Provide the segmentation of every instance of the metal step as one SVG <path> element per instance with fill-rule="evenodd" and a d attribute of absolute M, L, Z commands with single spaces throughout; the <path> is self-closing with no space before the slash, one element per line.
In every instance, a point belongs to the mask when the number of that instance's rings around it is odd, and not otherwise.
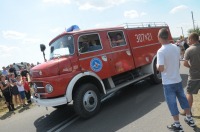
<path fill-rule="evenodd" d="M 132 80 L 127 80 L 127 82 L 120 84 L 115 87 L 111 89 L 108 89 L 106 92 L 106 94 L 109 94 L 118 90 L 133 83 L 140 81 L 140 80 L 150 76 L 151 75 L 153 74 L 145 74 L 143 75 L 138 77 Z"/>

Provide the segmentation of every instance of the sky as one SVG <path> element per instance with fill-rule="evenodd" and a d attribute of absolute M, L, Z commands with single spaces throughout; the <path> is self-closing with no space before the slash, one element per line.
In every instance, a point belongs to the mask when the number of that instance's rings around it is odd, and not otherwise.
<path fill-rule="evenodd" d="M 42 52 L 40 50 L 40 44 L 45 44 L 47 48 L 45 52 L 47 58 L 49 58 L 49 50 L 48 45 L 51 40 L 72 25 L 78 25 L 82 29 L 100 28 L 103 27 L 116 26 L 125 23 L 152 22 L 166 22 L 169 26 L 171 33 L 173 37 L 179 37 L 183 33 L 184 37 L 188 35 L 187 30 L 193 28 L 192 13 L 193 11 L 194 23 L 195 26 L 200 26 L 200 15 L 197 14 L 200 12 L 200 0 L 0 0 L 0 69 L 4 66 L 14 63 L 26 62 L 35 64 L 44 61 Z"/>

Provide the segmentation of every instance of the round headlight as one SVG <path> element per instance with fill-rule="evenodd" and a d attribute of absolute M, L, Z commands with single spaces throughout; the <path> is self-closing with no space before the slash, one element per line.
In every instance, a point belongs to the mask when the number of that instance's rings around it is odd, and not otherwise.
<path fill-rule="evenodd" d="M 48 94 L 49 93 L 53 92 L 53 87 L 49 84 L 48 83 L 45 87 Z"/>

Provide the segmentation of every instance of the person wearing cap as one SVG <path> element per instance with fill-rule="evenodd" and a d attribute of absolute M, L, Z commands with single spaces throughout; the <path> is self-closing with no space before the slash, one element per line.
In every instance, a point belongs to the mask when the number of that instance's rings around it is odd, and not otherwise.
<path fill-rule="evenodd" d="M 32 103 L 31 102 L 31 97 L 30 99 L 31 95 L 30 88 L 29 83 L 30 82 L 28 82 L 26 77 L 22 77 L 23 84 L 24 88 L 27 101 L 28 104 Z"/>

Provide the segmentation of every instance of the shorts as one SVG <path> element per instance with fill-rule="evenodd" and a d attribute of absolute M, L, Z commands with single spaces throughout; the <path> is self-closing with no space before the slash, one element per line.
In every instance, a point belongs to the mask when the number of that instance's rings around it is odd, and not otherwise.
<path fill-rule="evenodd" d="M 179 114 L 179 112 L 177 104 L 177 98 L 179 102 L 182 109 L 188 109 L 190 108 L 186 97 L 184 93 L 183 87 L 182 86 L 182 82 L 179 83 L 171 84 L 163 85 L 164 91 L 165 100 L 166 100 L 168 107 L 172 116 L 175 116 Z"/>
<path fill-rule="evenodd" d="M 188 80 L 187 83 L 187 87 L 186 87 L 188 95 L 189 94 L 197 94 L 200 88 L 200 80 Z"/>
<path fill-rule="evenodd" d="M 19 93 L 17 86 L 13 86 L 15 87 L 12 87 L 12 94 L 14 95 L 18 95 Z"/>
<path fill-rule="evenodd" d="M 19 92 L 21 99 L 25 99 L 25 91 L 19 91 Z"/>

